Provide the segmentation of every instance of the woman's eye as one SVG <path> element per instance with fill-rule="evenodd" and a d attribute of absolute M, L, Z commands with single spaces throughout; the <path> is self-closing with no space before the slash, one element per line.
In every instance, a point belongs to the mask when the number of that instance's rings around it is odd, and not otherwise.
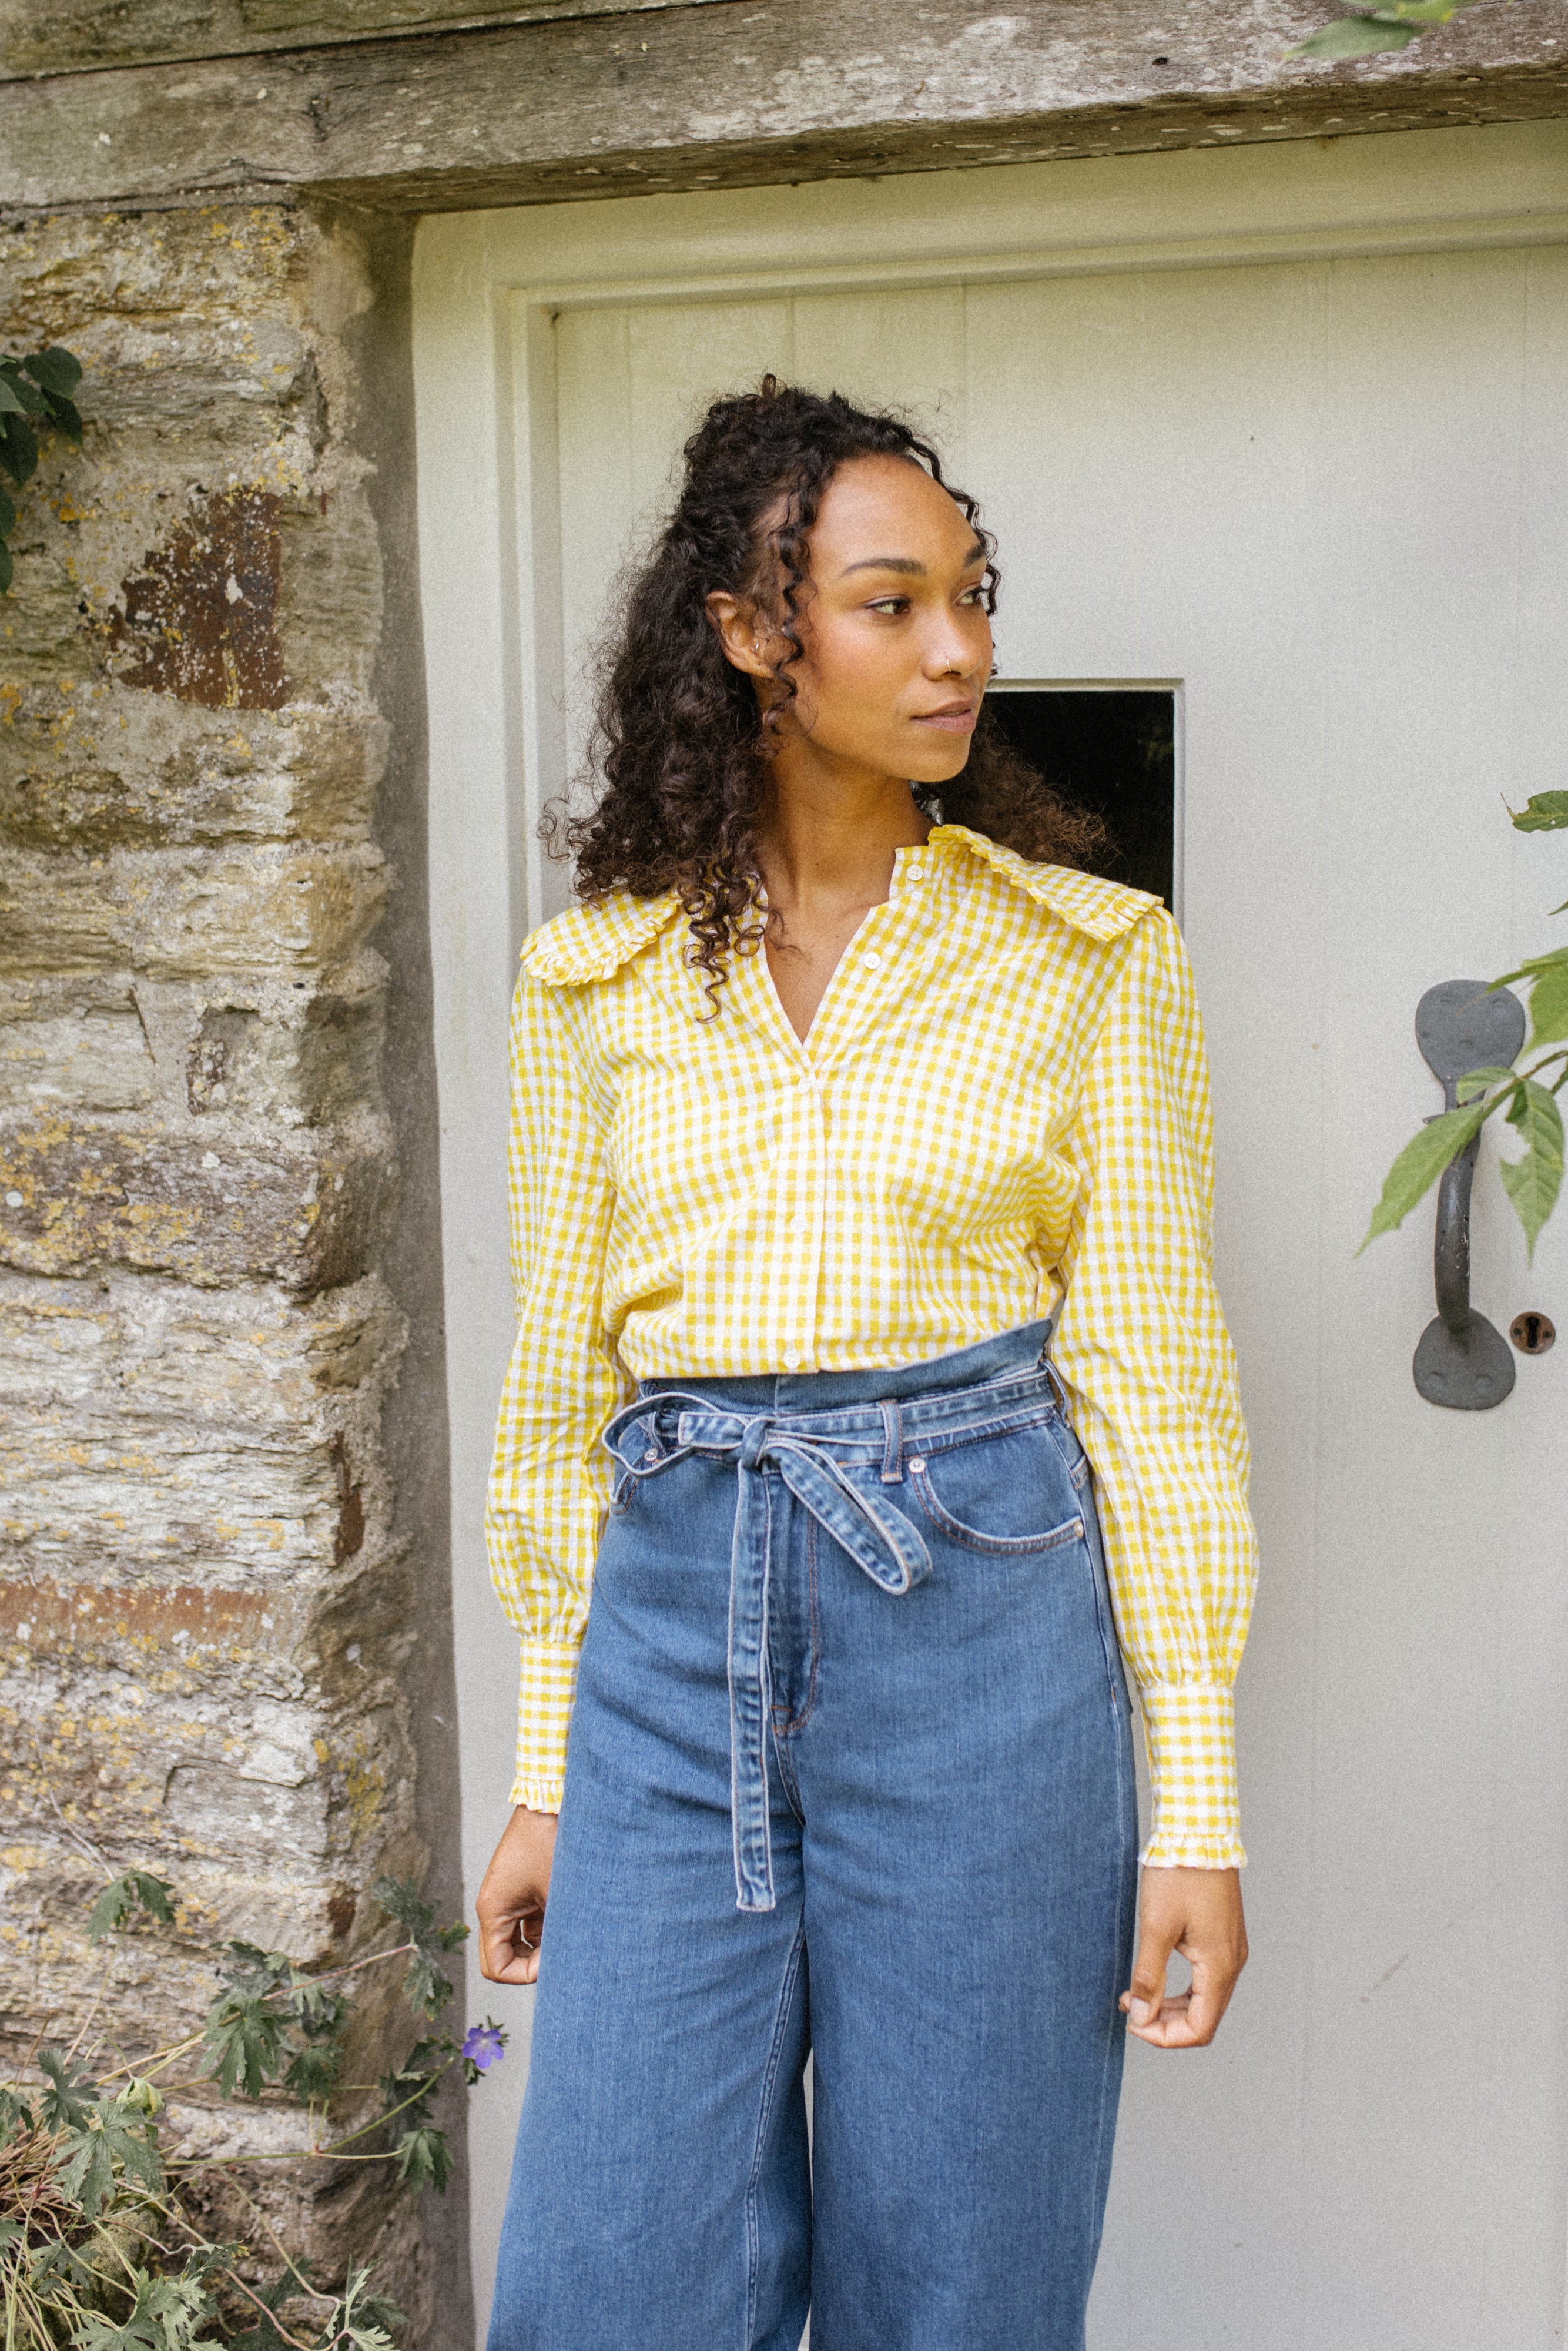
<path fill-rule="evenodd" d="M 868 604 L 867 610 L 897 615 L 908 608 L 908 599 L 900 597 L 893 597 L 873 601 Z"/>
<path fill-rule="evenodd" d="M 961 603 L 972 605 L 984 600 L 984 582 L 964 590 L 959 600 Z"/>

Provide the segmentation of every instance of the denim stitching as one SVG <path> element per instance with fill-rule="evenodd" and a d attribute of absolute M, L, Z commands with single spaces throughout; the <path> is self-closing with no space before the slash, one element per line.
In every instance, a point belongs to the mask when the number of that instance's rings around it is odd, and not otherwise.
<path fill-rule="evenodd" d="M 939 1395 L 900 1400 L 906 1451 L 913 1448 L 917 1434 L 924 1449 L 999 1433 L 1060 1416 L 1048 1383 L 1032 1372 L 1028 1377 L 1036 1393 L 1027 1398 L 999 1399 L 991 1383 Z M 780 1431 L 812 1443 L 859 1447 L 867 1460 L 883 1458 L 884 1426 L 880 1407 L 874 1405 L 801 1411 L 786 1408 L 763 1415 Z M 689 1414 L 748 1421 L 758 1416 L 727 1402 L 721 1391 L 708 1396 L 684 1391 L 664 1401 L 679 1401 L 685 1408 L 676 1424 Z M 669 1466 L 684 1454 L 711 1449 L 684 1442 L 657 1467 Z M 978 1418 L 965 1410 L 972 1400 L 982 1401 L 988 1409 Z M 624 1416 L 634 1422 L 634 1406 Z M 605 1441 L 615 1450 L 607 1429 Z"/>
<path fill-rule="evenodd" d="M 804 1945 L 803 1917 L 797 1929 L 785 1968 L 772 2042 L 764 2073 L 752 2166 L 747 2187 L 745 2204 L 747 2246 L 747 2306 L 742 2351 L 754 2351 L 759 2261 L 759 2234 L 757 2202 L 765 2145 L 781 2052 L 784 2031 Z"/>
<path fill-rule="evenodd" d="M 806 1525 L 810 1659 L 805 1703 L 798 1715 L 783 1715 L 779 1708 L 774 1708 L 775 1750 L 790 1781 L 790 1802 L 803 1826 L 803 1813 L 797 1792 L 793 1792 L 793 1772 L 779 1740 L 802 1731 L 811 1719 L 818 1695 L 820 1657 L 820 1623 L 818 1544 L 820 1531 L 817 1520 L 807 1511 Z"/>
<path fill-rule="evenodd" d="M 820 1643 L 818 1522 L 807 1513 L 810 1662 L 806 1701 L 801 1712 L 789 1726 L 791 1733 L 802 1730 L 810 1721 L 816 1703 L 819 1685 Z"/>
<path fill-rule="evenodd" d="M 1092 1582 L 1097 1626 L 1099 1630 L 1113 1718 L 1120 1719 L 1122 1694 L 1119 1683 L 1120 1644 L 1110 1611 L 1108 1587 L 1104 1573 L 1102 1541 L 1098 1559 L 1095 1545 L 1086 1538 L 1084 1548 Z M 1095 1510 L 1095 1524 L 1098 1531 L 1098 1507 L 1092 1496 L 1090 1507 Z"/>
<path fill-rule="evenodd" d="M 1120 2012 L 1115 1995 L 1104 2038 L 1092 2193 L 1088 2207 L 1089 2236 L 1087 2266 L 1092 2273 L 1096 2262 L 1103 2225 L 1103 2207 L 1096 2221 L 1108 2112 L 1111 2105 L 1109 2088 L 1112 2056 L 1115 2044 Z M 1117 1726 L 1114 1761 L 1116 1790 L 1116 1823 L 1119 1853 L 1125 1841 L 1127 1771 L 1124 1743 L 1131 1737 L 1130 1728 L 1116 1708 L 1112 1718 Z M 1118 1975 L 1125 1969 L 1129 1941 L 1128 1894 L 1129 1872 L 1119 1865 L 1116 1923 L 1116 1956 Z"/>
<path fill-rule="evenodd" d="M 950 1540 L 974 1551 L 1005 1556 L 1019 1556 L 1042 1552 L 1083 1538 L 1084 1527 L 1082 1518 L 1076 1517 L 1039 1535 L 1008 1537 L 987 1534 L 982 1531 L 971 1529 L 948 1513 L 936 1497 L 925 1472 L 911 1466 L 910 1480 L 921 1506 L 936 1528 Z"/>
<path fill-rule="evenodd" d="M 928 1455 L 959 1450 L 973 1444 L 990 1441 L 998 1437 L 1027 1432 L 1030 1428 L 1046 1426 L 1060 1418 L 1053 1402 L 1041 1407 L 1030 1406 L 1026 1413 L 949 1431 L 937 1429 L 919 1437 L 919 1449 Z M 905 1451 L 914 1449 L 915 1438 L 909 1437 Z"/>

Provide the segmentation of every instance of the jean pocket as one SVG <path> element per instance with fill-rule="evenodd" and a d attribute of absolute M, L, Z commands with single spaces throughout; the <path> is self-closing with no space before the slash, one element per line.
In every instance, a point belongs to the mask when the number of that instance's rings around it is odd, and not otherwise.
<path fill-rule="evenodd" d="M 1041 1427 L 1035 1426 L 907 1458 L 905 1467 L 914 1493 L 925 1515 L 938 1532 L 965 1548 L 1000 1557 L 1041 1552 L 1083 1540 L 1084 1523 L 1081 1512 L 1061 1518 L 1079 1499 L 1061 1473 L 1061 1458 Z"/>

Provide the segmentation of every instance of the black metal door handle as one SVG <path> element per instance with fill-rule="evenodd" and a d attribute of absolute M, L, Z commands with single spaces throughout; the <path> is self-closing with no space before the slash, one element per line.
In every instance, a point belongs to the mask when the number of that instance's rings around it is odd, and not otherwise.
<path fill-rule="evenodd" d="M 1501 1333 L 1471 1305 L 1469 1223 L 1472 1187 L 1479 1139 L 1478 1134 L 1443 1172 L 1438 1187 L 1433 1262 L 1437 1313 L 1423 1333 L 1414 1357 L 1413 1374 L 1418 1393 L 1435 1405 L 1467 1410 L 1489 1409 L 1503 1401 L 1514 1386 L 1515 1370 L 1511 1352 Z M 1458 1081 L 1476 1069 L 1511 1065 L 1524 1043 L 1525 1008 L 1511 992 L 1482 981 L 1451 980 L 1427 989 L 1417 1007 L 1415 1033 L 1424 1058 L 1443 1085 L 1446 1109 L 1458 1107 Z"/>

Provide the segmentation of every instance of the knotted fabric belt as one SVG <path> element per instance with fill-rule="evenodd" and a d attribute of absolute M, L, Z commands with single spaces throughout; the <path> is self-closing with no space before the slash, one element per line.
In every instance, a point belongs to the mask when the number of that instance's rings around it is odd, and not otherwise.
<path fill-rule="evenodd" d="M 774 1908 L 766 1746 L 771 1718 L 768 1615 L 772 1516 L 766 1470 L 773 1469 L 821 1528 L 878 1586 L 891 1594 L 904 1594 L 931 1573 L 931 1555 L 918 1529 L 879 1491 L 852 1483 L 825 1439 L 797 1432 L 787 1421 L 721 1411 L 687 1391 L 655 1392 L 622 1409 L 608 1425 L 602 1440 L 621 1466 L 612 1508 L 622 1509 L 632 1481 L 657 1474 L 693 1454 L 735 1460 L 738 1482 L 731 1559 L 727 1646 L 732 1824 L 737 1907 L 747 1912 Z M 903 1482 L 900 1405 L 887 1401 L 880 1405 L 885 1433 L 881 1485 Z M 641 1423 L 648 1423 L 641 1458 L 631 1458 L 621 1443 Z M 676 1411 L 674 1447 L 666 1450 L 657 1423 Z"/>

